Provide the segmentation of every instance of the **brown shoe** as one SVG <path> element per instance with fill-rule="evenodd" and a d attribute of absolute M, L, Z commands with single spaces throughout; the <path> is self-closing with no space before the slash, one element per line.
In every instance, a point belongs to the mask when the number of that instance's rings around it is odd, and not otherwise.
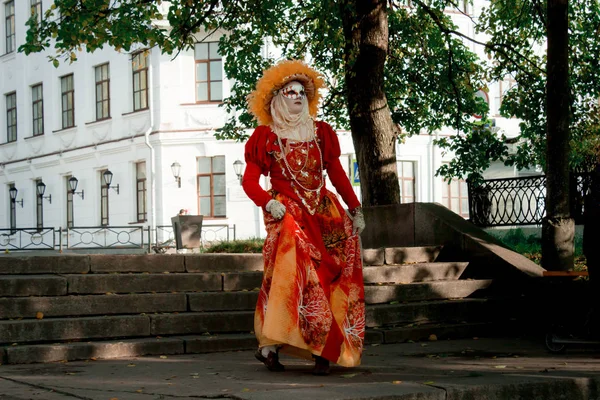
<path fill-rule="evenodd" d="M 313 375 L 321 376 L 325 376 L 330 374 L 330 367 L 329 360 L 319 356 L 314 356 L 315 360 L 315 366 L 312 372 Z"/>
<path fill-rule="evenodd" d="M 269 352 L 267 357 L 263 356 L 260 349 L 255 352 L 255 356 L 257 360 L 261 361 L 266 366 L 268 370 L 275 372 L 281 372 L 285 370 L 285 367 L 279 362 L 278 358 L 278 354 L 274 352 Z"/>

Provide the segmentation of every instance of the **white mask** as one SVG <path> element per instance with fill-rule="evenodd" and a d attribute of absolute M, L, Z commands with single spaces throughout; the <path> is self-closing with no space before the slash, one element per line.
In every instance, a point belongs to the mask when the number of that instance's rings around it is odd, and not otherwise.
<path fill-rule="evenodd" d="M 306 98 L 306 94 L 303 86 L 300 82 L 296 81 L 291 81 L 278 91 L 282 97 L 287 106 L 289 113 L 293 115 L 299 114 L 303 110 L 304 104 Z"/>

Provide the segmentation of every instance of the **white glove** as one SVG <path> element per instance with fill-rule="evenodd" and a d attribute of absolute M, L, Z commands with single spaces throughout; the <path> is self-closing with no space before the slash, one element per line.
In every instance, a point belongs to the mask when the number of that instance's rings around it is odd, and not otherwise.
<path fill-rule="evenodd" d="M 276 200 L 272 199 L 266 205 L 266 211 L 270 213 L 274 218 L 278 220 L 282 218 L 286 212 L 286 207 L 280 202 Z"/>
<path fill-rule="evenodd" d="M 360 235 L 365 228 L 366 226 L 364 216 L 361 207 L 358 207 L 352 211 L 351 216 L 352 214 L 353 226 L 353 234 L 356 234 L 355 233 Z"/>

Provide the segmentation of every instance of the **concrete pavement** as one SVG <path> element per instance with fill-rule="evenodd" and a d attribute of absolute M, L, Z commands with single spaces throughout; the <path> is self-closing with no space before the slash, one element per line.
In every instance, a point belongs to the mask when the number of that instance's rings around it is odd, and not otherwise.
<path fill-rule="evenodd" d="M 312 363 L 282 355 L 282 363 L 287 367 L 284 373 L 272 373 L 255 360 L 251 351 L 172 356 L 159 356 L 125 359 L 43 364 L 0 366 L 0 400 L 70 400 L 74 399 L 97 400 L 130 400 L 224 398 L 251 400 L 367 399 L 480 400 L 496 399 L 585 400 L 600 400 L 600 348 L 574 347 L 559 355 L 547 353 L 541 340 L 504 338 L 487 339 L 452 340 L 372 346 L 367 346 L 364 352 L 363 365 L 350 370 L 333 365 L 331 375 L 324 377 L 311 376 Z"/>

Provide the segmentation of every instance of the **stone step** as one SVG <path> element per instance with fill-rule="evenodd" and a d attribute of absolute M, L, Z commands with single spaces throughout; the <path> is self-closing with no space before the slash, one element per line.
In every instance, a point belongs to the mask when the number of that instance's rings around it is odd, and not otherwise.
<path fill-rule="evenodd" d="M 88 273 L 90 270 L 90 258 L 86 255 L 62 255 L 58 252 L 57 255 L 49 256 L 31 256 L 9 255 L 0 255 L 0 274 L 46 274 L 69 273 Z"/>
<path fill-rule="evenodd" d="M 38 320 L 8 320 L 0 321 L 0 343 L 7 343 L 44 342 L 72 340 L 126 337 L 141 337 L 150 335 L 150 317 L 145 315 L 129 315 L 125 316 L 84 317 L 72 318 L 53 318 Z"/>
<path fill-rule="evenodd" d="M 363 268 L 363 274 L 365 283 L 387 282 L 394 283 L 404 283 L 421 282 L 441 280 L 455 280 L 459 278 L 468 265 L 468 262 L 427 262 L 425 263 L 419 263 L 399 265 L 371 266 L 367 266 Z"/>
<path fill-rule="evenodd" d="M 40 297 L 0 298 L 0 319 L 15 318 L 35 318 L 41 312 L 44 318 L 50 317 L 71 316 L 153 313 L 158 312 L 183 312 L 187 310 L 187 299 L 185 293 L 158 293 L 156 294 L 98 295 Z"/>
<path fill-rule="evenodd" d="M 66 275 L 68 283 L 68 294 L 75 294 L 131 293 L 172 292 L 217 291 L 222 290 L 222 275 L 219 273 L 183 273 L 161 274 L 147 274 L 106 274 Z"/>
<path fill-rule="evenodd" d="M 396 304 L 385 304 L 373 305 L 366 308 L 366 327 L 376 327 L 398 325 L 404 325 L 412 323 L 436 323 L 459 322 L 465 321 L 474 322 L 479 322 L 488 321 L 497 317 L 495 314 L 495 303 L 488 302 L 488 299 L 462 299 L 458 300 L 441 300 L 425 301 L 416 303 Z"/>
<path fill-rule="evenodd" d="M 443 246 L 416 246 L 414 247 L 395 247 L 385 248 L 384 252 L 385 264 L 401 264 L 434 262 L 441 251 Z"/>
<path fill-rule="evenodd" d="M 188 293 L 189 309 L 191 311 L 223 311 L 246 310 L 254 310 L 258 299 L 259 291 L 237 291 L 233 292 L 217 292 L 195 293 Z"/>
<path fill-rule="evenodd" d="M 498 336 L 514 333 L 515 325 L 515 321 L 500 321 L 498 322 L 467 322 L 452 324 L 411 324 L 410 326 L 390 328 L 378 328 L 370 330 L 373 334 L 378 333 L 380 336 L 381 343 L 389 344 L 411 341 L 446 340 L 452 339 L 485 337 Z M 435 335 L 434 339 L 431 335 Z"/>
<path fill-rule="evenodd" d="M 151 315 L 151 329 L 150 330 L 152 335 L 182 335 L 210 333 L 251 332 L 254 328 L 254 310 L 249 311 L 203 312 L 193 312 L 165 314 Z"/>
<path fill-rule="evenodd" d="M 0 346 L 0 364 L 16 364 L 39 363 L 93 359 L 129 358 L 152 355 L 169 355 L 249 350 L 257 348 L 257 342 L 253 333 L 235 333 L 233 334 L 213 334 L 139 338 L 44 344 L 23 344 Z M 494 336 L 509 333 L 514 330 L 514 322 L 503 321 L 498 323 L 427 324 L 393 328 L 367 329 L 365 333 L 365 345 L 373 345 L 426 340 L 430 340 L 432 333 L 439 340 Z"/>
<path fill-rule="evenodd" d="M 401 302 L 406 302 L 441 299 L 452 299 L 468 297 L 480 290 L 488 288 L 492 282 L 491 280 L 458 280 L 454 281 L 440 281 L 390 285 L 365 285 L 365 302 L 368 304 L 374 304 L 387 303 L 396 301 Z"/>
<path fill-rule="evenodd" d="M 67 292 L 67 280 L 63 277 L 55 275 L 41 274 L 43 275 L 0 275 L 0 296 L 4 297 L 15 296 L 54 296 L 65 295 Z"/>

